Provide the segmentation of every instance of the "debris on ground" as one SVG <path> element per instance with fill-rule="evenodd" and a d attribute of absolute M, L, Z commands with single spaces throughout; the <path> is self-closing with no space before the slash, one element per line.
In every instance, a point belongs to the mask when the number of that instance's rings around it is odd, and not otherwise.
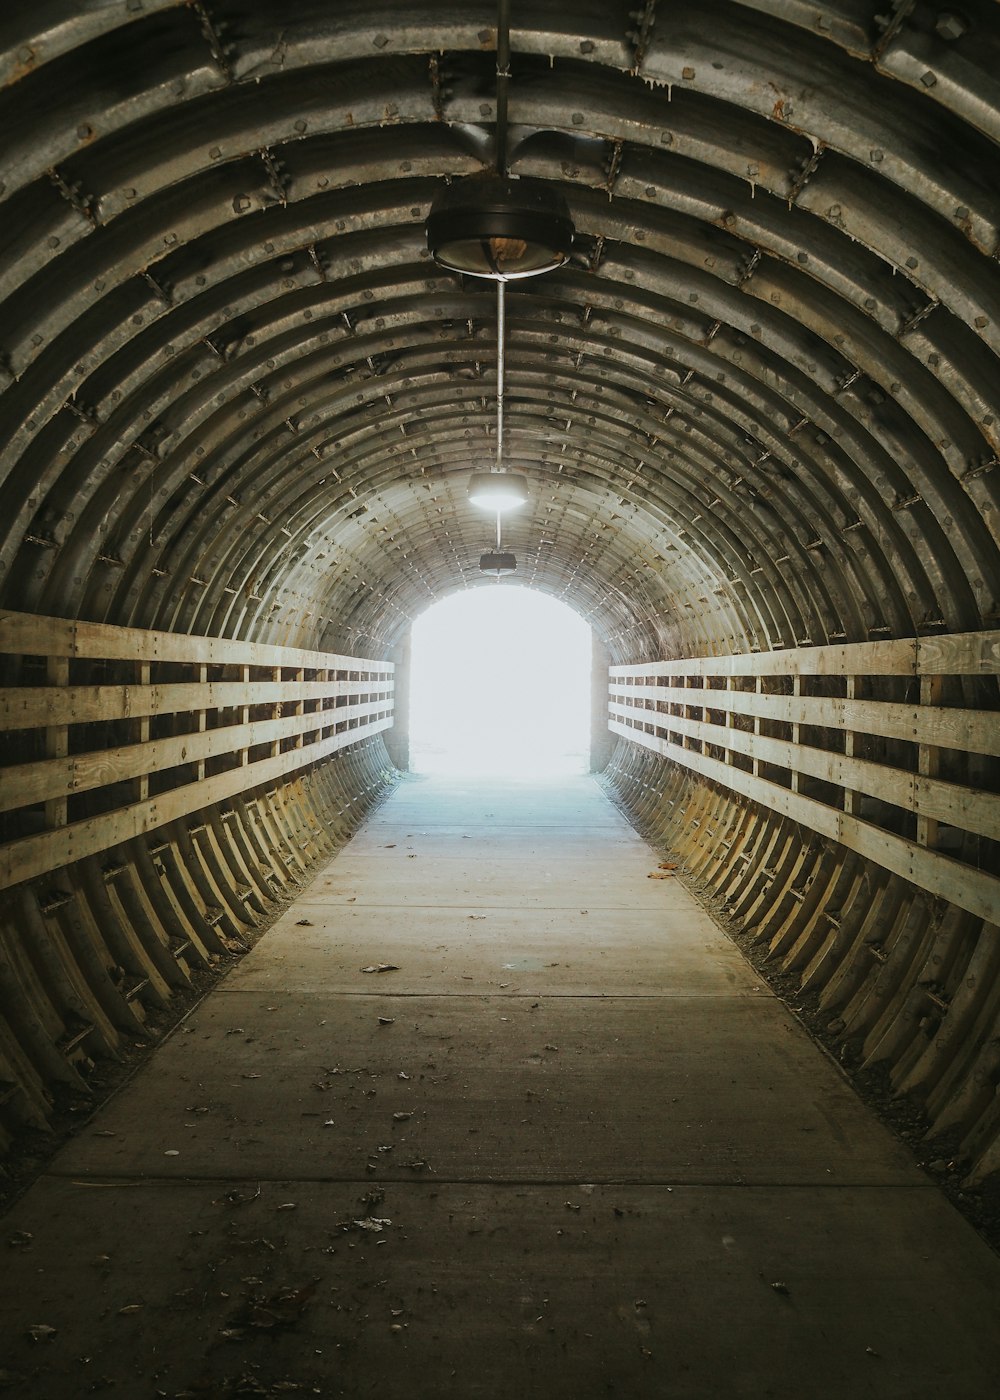
<path fill-rule="evenodd" d="M 35 1324 L 27 1328 L 26 1335 L 34 1342 L 40 1342 L 51 1341 L 57 1334 L 57 1329 L 47 1324 Z"/>
<path fill-rule="evenodd" d="M 33 1240 L 33 1236 L 29 1231 L 17 1230 L 7 1240 L 8 1247 L 13 1248 L 25 1248 L 30 1246 Z"/>
<path fill-rule="evenodd" d="M 371 974 L 382 973 L 399 970 L 399 966 L 397 965 L 383 962 L 362 967 L 360 971 L 365 974 Z"/>
<path fill-rule="evenodd" d="M 307 918 L 302 918 L 296 921 L 296 926 L 310 927 L 314 925 L 311 920 Z"/>
<path fill-rule="evenodd" d="M 213 1205 L 224 1204 L 231 1207 L 236 1207 L 258 1199 L 261 1194 L 261 1186 L 259 1182 L 254 1193 L 247 1194 L 235 1188 L 227 1192 L 221 1197 L 213 1201 Z"/>
<path fill-rule="evenodd" d="M 379 1016 L 378 1019 L 378 1025 L 386 1026 L 394 1024 L 394 1018 Z"/>
<path fill-rule="evenodd" d="M 237 1340 L 239 1333 L 247 1329 L 272 1330 L 294 1326 L 300 1319 L 305 1308 L 315 1293 L 320 1280 L 316 1279 L 305 1285 L 297 1287 L 286 1287 L 265 1298 L 250 1297 L 225 1328 L 226 1340 Z"/>
<path fill-rule="evenodd" d="M 646 878 L 655 879 L 663 879 L 674 878 L 670 871 L 658 870 L 649 872 Z"/>

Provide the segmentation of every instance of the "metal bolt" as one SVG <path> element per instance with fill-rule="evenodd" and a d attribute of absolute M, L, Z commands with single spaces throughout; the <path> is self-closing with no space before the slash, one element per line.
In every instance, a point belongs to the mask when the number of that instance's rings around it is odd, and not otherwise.
<path fill-rule="evenodd" d="M 969 27 L 967 21 L 960 15 L 947 11 L 940 14 L 935 23 L 935 30 L 939 36 L 947 41 L 955 41 L 964 35 Z"/>

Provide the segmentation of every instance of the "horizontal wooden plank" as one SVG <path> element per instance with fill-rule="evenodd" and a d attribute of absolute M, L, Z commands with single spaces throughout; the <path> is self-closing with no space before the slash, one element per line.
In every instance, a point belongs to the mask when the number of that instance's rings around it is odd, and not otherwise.
<path fill-rule="evenodd" d="M 939 674 L 968 675 L 1000 675 L 1000 631 L 990 631 L 828 646 L 806 647 L 723 656 L 683 658 L 612 666 L 609 674 L 618 679 L 628 676 L 647 678 L 664 676 L 899 675 L 913 676 Z"/>
<path fill-rule="evenodd" d="M 679 747 L 658 736 L 632 729 L 620 719 L 610 718 L 608 729 L 807 827 L 874 861 L 924 890 L 993 924 L 1000 922 L 1000 880 L 990 873 L 970 867 L 940 852 L 934 851 L 807 797 L 695 751 Z"/>
<path fill-rule="evenodd" d="M 0 731 L 139 718 L 172 713 L 269 704 L 292 704 L 300 701 L 355 696 L 363 694 L 391 694 L 395 685 L 392 676 L 383 676 L 373 680 L 187 682 L 160 685 L 60 686 L 0 688 Z"/>
<path fill-rule="evenodd" d="M 614 680 L 609 683 L 609 693 L 618 701 L 630 700 L 708 708 L 776 721 L 863 733 L 928 745 L 1000 757 L 1000 711 L 993 711 L 836 698 L 777 696 L 748 691 L 647 685 L 625 686 Z"/>
<path fill-rule="evenodd" d="M 634 676 L 643 677 L 702 675 L 720 676 L 741 675 L 792 675 L 796 674 L 827 675 L 859 674 L 916 675 L 916 643 L 913 638 L 895 641 L 801 648 L 710 657 L 706 656 L 612 666 L 609 673 L 614 677 Z"/>
<path fill-rule="evenodd" d="M 643 724 L 654 723 L 661 734 L 668 730 L 710 744 L 889 803 L 917 815 L 924 816 L 971 833 L 995 838 L 1000 836 L 1000 795 L 910 772 L 836 752 L 759 735 L 718 724 L 676 716 L 658 715 L 614 702 L 610 709 L 619 719 L 636 718 Z M 666 751 L 673 757 L 679 749 L 675 744 Z"/>
<path fill-rule="evenodd" d="M 274 742 L 392 710 L 392 700 L 379 700 L 299 715 L 289 714 L 276 719 L 232 725 L 106 749 L 17 765 L 0 770 L 0 812 L 28 805 L 76 794 L 195 762 L 235 753 L 269 742 Z"/>
<path fill-rule="evenodd" d="M 252 788 L 284 777 L 343 748 L 391 728 L 392 718 L 387 717 L 241 768 L 177 788 L 165 794 L 47 832 L 25 837 L 0 847 L 0 889 L 58 870 L 70 862 L 94 855 L 176 819 Z"/>
<path fill-rule="evenodd" d="M 917 653 L 917 669 L 919 675 L 964 675 L 968 674 L 991 675 L 1000 674 L 1000 632 L 994 631 L 935 636 L 919 639 Z"/>
<path fill-rule="evenodd" d="M 3 611 L 0 615 L 0 654 L 136 661 L 167 661 L 195 663 L 357 671 L 392 674 L 394 663 L 332 653 L 187 634 L 120 627 L 112 625 Z"/>

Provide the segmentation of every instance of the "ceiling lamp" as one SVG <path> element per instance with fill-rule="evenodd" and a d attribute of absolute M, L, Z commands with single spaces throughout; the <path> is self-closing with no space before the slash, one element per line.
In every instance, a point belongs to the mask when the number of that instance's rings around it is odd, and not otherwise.
<path fill-rule="evenodd" d="M 513 574 L 516 570 L 516 559 L 514 553 L 493 551 L 483 554 L 480 558 L 480 570 L 484 573 L 488 573 L 497 577 Z"/>
<path fill-rule="evenodd" d="M 566 201 L 559 192 L 540 180 L 510 178 L 507 156 L 511 0 L 497 0 L 495 170 L 457 179 L 445 186 L 432 203 L 426 223 L 427 248 L 438 264 L 454 272 L 494 280 L 497 299 L 497 420 L 495 465 L 492 471 L 473 474 L 469 483 L 470 502 L 492 512 L 496 518 L 496 549 L 481 556 L 480 569 L 499 578 L 516 570 L 515 555 L 502 552 L 501 516 L 505 512 L 525 504 L 529 498 L 528 482 L 522 474 L 507 472 L 504 463 L 504 410 L 506 282 L 546 273 L 565 264 L 571 255 L 574 227 Z"/>
<path fill-rule="evenodd" d="M 426 223 L 427 245 L 434 260 L 451 271 L 502 281 L 532 277 L 561 267 L 571 256 L 574 228 L 566 201 L 559 192 L 543 182 L 530 179 L 514 179 L 493 173 L 478 174 L 453 181 L 434 198 Z"/>
<path fill-rule="evenodd" d="M 468 491 L 470 501 L 476 506 L 498 515 L 524 505 L 530 499 L 527 479 L 523 475 L 506 472 L 474 473 L 470 479 Z"/>

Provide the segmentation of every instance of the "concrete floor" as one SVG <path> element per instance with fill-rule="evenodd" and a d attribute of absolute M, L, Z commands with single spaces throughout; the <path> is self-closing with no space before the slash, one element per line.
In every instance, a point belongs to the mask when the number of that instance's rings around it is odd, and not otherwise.
<path fill-rule="evenodd" d="M 589 1400 L 593 1397 L 974 1400 L 995 1396 L 1000 1368 L 1000 1262 L 952 1209 L 675 879 L 647 879 L 657 860 L 588 778 L 547 785 L 464 783 L 410 778 L 252 952 L 61 1155 L 4 1221 L 2 1391 L 39 1400 L 71 1400 L 105 1390 L 124 1399 L 297 1395 L 393 1400 Z"/>

